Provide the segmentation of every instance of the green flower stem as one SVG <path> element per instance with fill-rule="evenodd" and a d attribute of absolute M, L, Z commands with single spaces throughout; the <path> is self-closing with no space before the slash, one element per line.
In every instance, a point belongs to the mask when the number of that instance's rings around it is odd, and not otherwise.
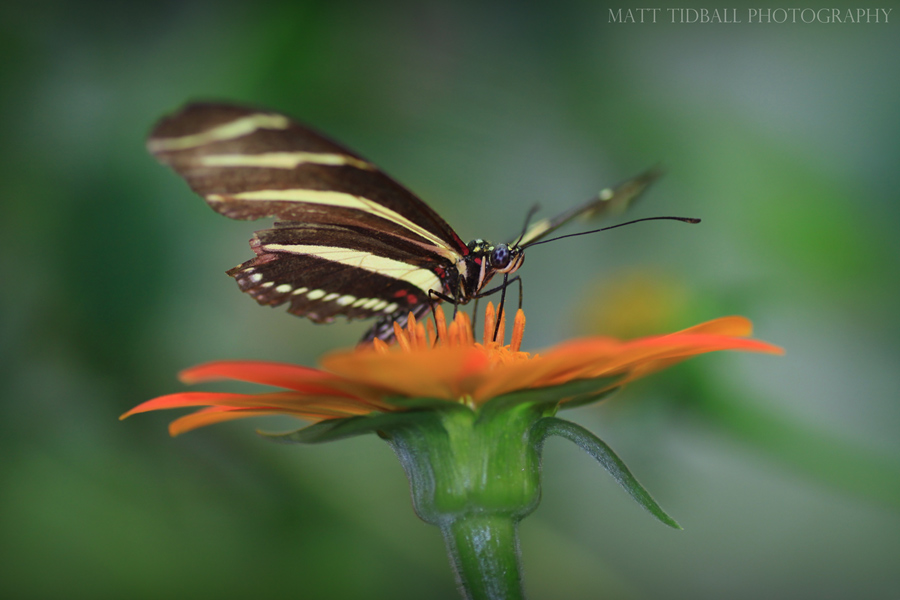
<path fill-rule="evenodd" d="M 323 421 L 287 434 L 262 434 L 273 440 L 290 443 L 321 443 L 376 432 L 391 445 L 408 476 L 414 509 L 421 519 L 441 529 L 460 590 L 466 600 L 515 600 L 524 598 L 517 527 L 520 520 L 535 510 L 540 500 L 540 457 L 546 438 L 559 435 L 577 444 L 595 458 L 637 502 L 665 524 L 679 528 L 641 486 L 611 448 L 583 427 L 554 417 L 561 399 L 567 398 L 571 407 L 597 401 L 610 393 L 611 379 L 602 379 L 578 380 L 553 388 L 525 390 L 498 397 L 473 410 L 464 404 L 425 398 L 396 400 L 407 410 Z"/>
<path fill-rule="evenodd" d="M 490 514 L 467 514 L 448 522 L 441 527 L 450 560 L 454 570 L 457 582 L 463 597 L 469 600 L 523 600 L 521 568 L 517 529 L 518 521 L 506 515 L 494 513 Z"/>
<path fill-rule="evenodd" d="M 475 412 L 462 405 L 451 405 L 447 409 L 428 413 L 432 418 L 421 419 L 381 431 L 399 458 L 409 479 L 414 508 L 421 518 L 441 529 L 461 593 L 468 600 L 524 599 L 520 566 L 517 523 L 536 508 L 540 495 L 540 458 L 530 433 L 534 424 L 544 416 L 544 410 L 532 404 L 510 405 L 503 410 L 482 410 Z"/>

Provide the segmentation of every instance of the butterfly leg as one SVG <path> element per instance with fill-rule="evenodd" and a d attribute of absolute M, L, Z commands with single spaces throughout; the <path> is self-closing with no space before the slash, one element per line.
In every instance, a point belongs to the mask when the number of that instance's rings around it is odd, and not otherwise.
<path fill-rule="evenodd" d="M 382 316 L 376 322 L 366 333 L 360 341 L 360 345 L 373 340 L 373 339 L 378 338 L 386 342 L 391 342 L 395 337 L 393 325 L 396 321 L 401 327 L 405 327 L 408 321 L 410 312 L 419 320 L 425 314 L 433 304 L 429 303 L 424 303 L 409 309 L 400 309 L 391 314 Z"/>
<path fill-rule="evenodd" d="M 508 274 L 504 274 L 504 281 L 502 286 L 500 303 L 495 320 L 495 325 L 492 337 L 492 341 L 497 341 L 497 337 L 501 321 L 504 317 L 503 312 L 505 305 L 505 297 L 508 284 Z"/>
<path fill-rule="evenodd" d="M 502 290 L 512 283 L 520 281 L 520 277 L 516 276 L 507 280 L 506 275 L 504 278 L 504 283 L 484 292 L 481 292 L 472 297 L 475 299 L 485 297 L 493 294 L 497 292 Z"/>
<path fill-rule="evenodd" d="M 499 329 L 500 321 L 503 316 L 503 311 L 505 307 L 505 297 L 506 289 L 509 283 L 516 282 L 519 284 L 519 301 L 518 308 L 521 309 L 523 301 L 523 285 L 520 277 L 516 277 L 509 281 L 507 281 L 508 275 L 504 275 L 504 282 L 502 286 L 501 298 L 496 320 L 495 329 L 493 335 L 493 341 L 496 341 Z"/>
<path fill-rule="evenodd" d="M 519 308 L 521 308 L 523 297 L 521 278 L 518 275 L 510 279 L 508 274 L 504 274 L 504 280 L 502 284 L 491 289 L 477 294 L 474 298 L 476 299 L 490 295 L 500 291 L 501 295 L 493 337 L 495 342 L 499 329 L 499 324 L 503 309 L 504 309 L 506 288 L 511 284 L 515 282 L 519 282 Z"/>
<path fill-rule="evenodd" d="M 440 301 L 444 301 L 454 305 L 453 320 L 455 318 L 460 302 L 458 298 L 454 298 L 436 290 L 429 290 L 429 300 L 432 300 L 429 304 L 431 308 L 432 314 L 435 324 L 436 332 L 437 330 L 437 326 L 435 308 Z"/>

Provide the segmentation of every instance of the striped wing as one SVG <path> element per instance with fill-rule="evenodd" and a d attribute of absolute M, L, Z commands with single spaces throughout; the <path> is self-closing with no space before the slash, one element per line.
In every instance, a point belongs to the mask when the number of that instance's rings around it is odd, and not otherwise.
<path fill-rule="evenodd" d="M 659 168 L 655 167 L 615 187 L 602 190 L 597 197 L 582 205 L 578 206 L 555 217 L 541 220 L 531 225 L 517 243 L 521 247 L 526 247 L 530 244 L 538 241 L 575 218 L 591 219 L 620 214 L 656 180 L 663 174 Z"/>
<path fill-rule="evenodd" d="M 289 312 L 325 323 L 340 315 L 352 318 L 399 314 L 428 304 L 430 290 L 443 291 L 441 276 L 470 250 L 441 217 L 417 197 L 359 155 L 280 114 L 229 105 L 194 103 L 161 120 L 151 133 L 147 147 L 159 161 L 173 168 L 214 210 L 230 218 L 244 220 L 277 217 L 276 228 L 258 231 L 250 244 L 257 256 L 228 272 L 245 292 L 264 305 L 288 304 Z"/>
<path fill-rule="evenodd" d="M 282 222 L 274 228 L 257 232 L 250 246 L 258 256 L 228 271 L 242 289 L 263 305 L 275 306 L 287 303 L 289 312 L 319 322 L 330 322 L 339 314 L 351 319 L 384 316 L 396 318 L 406 317 L 408 312 L 429 304 L 428 290 L 442 290 L 433 260 L 420 252 L 420 248 L 412 242 L 399 242 L 391 236 L 371 232 L 363 233 L 353 227 L 312 223 Z M 437 269 L 450 267 L 450 262 L 440 262 Z"/>

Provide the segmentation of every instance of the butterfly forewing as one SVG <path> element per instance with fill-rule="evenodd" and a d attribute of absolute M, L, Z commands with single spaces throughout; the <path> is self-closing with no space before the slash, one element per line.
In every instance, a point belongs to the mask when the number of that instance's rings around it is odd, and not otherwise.
<path fill-rule="evenodd" d="M 280 114 L 220 104 L 192 104 L 160 122 L 151 134 L 148 146 L 157 159 L 173 168 L 217 211 L 231 218 L 249 220 L 273 216 L 281 220 L 332 223 L 365 223 L 371 228 L 412 239 L 449 258 L 465 251 L 465 245 L 440 216 L 417 197 L 357 154 Z"/>
<path fill-rule="evenodd" d="M 519 246 L 524 247 L 545 237 L 569 222 L 577 218 L 594 219 L 623 213 L 635 199 L 639 197 L 652 183 L 662 175 L 662 171 L 655 167 L 613 188 L 607 188 L 600 192 L 596 198 L 552 218 L 543 219 L 532 224 L 518 242 Z"/>
<path fill-rule="evenodd" d="M 349 318 L 394 317 L 413 311 L 419 314 L 432 303 L 429 291 L 444 292 L 442 279 L 469 250 L 442 218 L 417 197 L 359 155 L 280 114 L 221 104 L 191 104 L 160 122 L 152 132 L 147 146 L 157 159 L 173 168 L 213 209 L 230 218 L 248 220 L 274 216 L 281 221 L 273 228 L 257 232 L 250 244 L 257 256 L 228 272 L 244 291 L 266 306 L 287 304 L 289 312 L 324 323 L 341 314 Z"/>

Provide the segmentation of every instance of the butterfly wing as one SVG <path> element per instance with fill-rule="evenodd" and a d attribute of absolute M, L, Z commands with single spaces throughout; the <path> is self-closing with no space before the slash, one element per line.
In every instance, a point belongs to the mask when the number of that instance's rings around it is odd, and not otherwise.
<path fill-rule="evenodd" d="M 418 198 L 359 155 L 281 114 L 232 105 L 194 103 L 161 120 L 151 132 L 147 147 L 158 160 L 174 169 L 214 210 L 230 218 L 244 220 L 275 217 L 280 221 L 274 228 L 257 232 L 250 245 L 258 256 L 227 272 L 262 305 L 288 304 L 288 311 L 324 323 L 339 315 L 354 319 L 396 313 L 429 305 L 429 290 L 444 291 L 441 277 L 469 252 L 462 240 L 439 215 Z"/>
<path fill-rule="evenodd" d="M 540 240 L 559 228 L 576 218 L 591 219 L 620 214 L 624 212 L 632 202 L 638 198 L 650 185 L 662 175 L 660 168 L 654 167 L 635 177 L 624 182 L 613 188 L 607 188 L 601 191 L 596 198 L 552 218 L 543 219 L 532 224 L 516 242 L 518 246 L 525 247 Z"/>
<path fill-rule="evenodd" d="M 421 305 L 429 305 L 429 290 L 442 290 L 442 283 L 436 272 L 434 259 L 422 254 L 419 247 L 414 243 L 348 226 L 311 223 L 286 222 L 277 224 L 275 228 L 257 232 L 250 243 L 257 257 L 228 271 L 243 291 L 249 293 L 259 304 L 274 306 L 288 303 L 288 311 L 316 322 L 329 322 L 340 315 L 351 319 L 400 314 L 405 314 Z M 446 262 L 439 262 L 438 269 L 451 266 Z"/>

